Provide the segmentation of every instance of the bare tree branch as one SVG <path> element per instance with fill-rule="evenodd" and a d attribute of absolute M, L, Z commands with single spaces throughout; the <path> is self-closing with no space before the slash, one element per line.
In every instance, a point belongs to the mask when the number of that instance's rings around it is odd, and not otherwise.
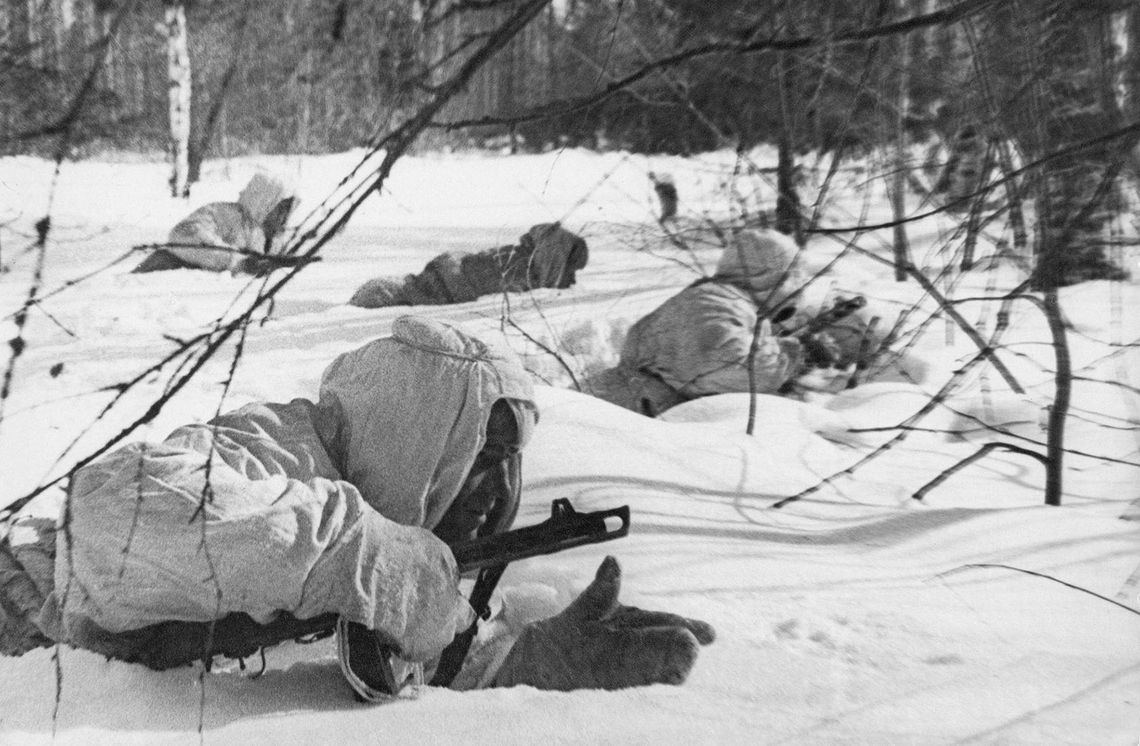
<path fill-rule="evenodd" d="M 916 500 L 922 500 L 930 491 L 944 482 L 956 473 L 967 466 L 979 460 L 992 451 L 998 449 L 1007 450 L 1034 458 L 1048 467 L 1048 458 L 1044 455 L 1034 451 L 1007 443 L 991 442 L 983 445 L 974 453 L 949 467 L 917 490 L 911 497 Z"/>

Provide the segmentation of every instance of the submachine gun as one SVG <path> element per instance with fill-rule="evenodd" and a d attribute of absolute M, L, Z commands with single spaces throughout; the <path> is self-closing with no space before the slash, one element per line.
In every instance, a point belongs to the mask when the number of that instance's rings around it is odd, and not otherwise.
<path fill-rule="evenodd" d="M 816 335 L 855 312 L 865 307 L 867 302 L 864 296 L 859 295 L 848 298 L 839 298 L 828 308 L 796 327 L 779 329 L 779 336 L 797 339 L 804 346 L 807 364 L 817 367 L 827 367 L 834 362 L 835 353 L 824 343 L 817 339 Z M 795 313 L 795 306 L 785 306 L 774 313 L 772 318 L 776 324 L 789 320 Z"/>

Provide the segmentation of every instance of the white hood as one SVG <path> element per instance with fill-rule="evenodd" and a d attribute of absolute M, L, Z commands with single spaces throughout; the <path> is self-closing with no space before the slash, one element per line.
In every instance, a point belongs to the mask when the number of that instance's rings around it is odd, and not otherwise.
<path fill-rule="evenodd" d="M 532 413 L 533 420 L 519 424 L 525 439 L 537 418 L 531 379 L 511 351 L 495 349 L 449 325 L 406 315 L 395 321 L 392 335 L 338 357 L 324 373 L 320 389 L 318 426 L 328 451 L 333 455 L 344 478 L 356 486 L 367 503 L 387 518 L 401 524 L 431 527 L 438 523 L 459 490 L 485 440 L 486 419 L 494 401 L 503 397 L 525 403 L 519 410 Z"/>
<path fill-rule="evenodd" d="M 250 180 L 239 195 L 238 202 L 259 225 L 263 222 L 276 205 L 284 199 L 296 196 L 296 189 L 279 177 L 258 171 Z"/>

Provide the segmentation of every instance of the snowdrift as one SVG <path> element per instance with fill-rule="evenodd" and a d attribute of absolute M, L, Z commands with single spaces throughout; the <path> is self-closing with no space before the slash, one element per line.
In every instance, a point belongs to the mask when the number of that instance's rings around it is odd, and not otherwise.
<path fill-rule="evenodd" d="M 251 328 L 232 379 L 230 344 L 132 438 L 160 438 L 176 426 L 252 400 L 313 396 L 321 370 L 336 354 L 387 332 L 393 318 L 409 309 L 369 311 L 344 305 L 362 277 L 411 271 L 443 249 L 475 250 L 508 241 L 531 223 L 558 219 L 590 242 L 591 260 L 574 288 L 515 295 L 509 313 L 530 339 L 506 322 L 503 298 L 415 311 L 508 338 L 539 378 L 540 424 L 524 458 L 524 501 L 518 525 L 542 520 L 554 498 L 569 497 L 580 510 L 630 504 L 633 532 L 624 540 L 515 563 L 503 578 L 504 601 L 536 619 L 557 610 L 586 585 L 605 554 L 617 556 L 624 570 L 623 602 L 700 617 L 719 631 L 684 686 L 562 694 L 520 688 L 460 693 L 426 687 L 389 706 L 363 706 L 352 700 L 329 642 L 272 647 L 262 660 L 157 673 L 72 649 L 44 650 L 0 661 L 0 743 L 159 744 L 420 742 L 490 744 L 1022 743 L 1133 744 L 1140 731 L 1140 405 L 1135 394 L 1140 290 L 1135 284 L 1088 283 L 1063 293 L 1078 380 L 1069 425 L 1065 505 L 1043 507 L 1041 464 L 1018 454 L 994 452 L 916 501 L 912 493 L 947 467 L 999 436 L 1038 449 L 1052 388 L 1048 329 L 1030 304 L 1015 305 L 1003 357 L 1027 390 L 1016 395 L 985 365 L 964 376 L 951 396 L 875 460 L 847 470 L 899 434 L 896 426 L 916 411 L 977 349 L 939 320 L 910 346 L 918 371 L 913 382 L 881 381 L 803 401 L 758 396 L 753 435 L 745 434 L 750 397 L 732 394 L 691 402 L 653 421 L 568 389 L 573 377 L 612 363 L 625 328 L 715 261 L 715 252 L 673 253 L 651 226 L 655 202 L 646 172 L 669 171 L 684 185 L 681 209 L 695 212 L 721 204 L 716 170 L 732 153 L 687 160 L 571 151 L 547 156 L 404 158 L 384 194 L 281 294 L 268 317 Z M 178 340 L 197 334 L 255 290 L 246 279 L 183 271 L 142 278 L 121 263 L 71 286 L 138 243 L 154 241 L 187 206 L 162 198 L 162 164 L 90 162 L 66 166 L 57 197 L 59 234 L 48 250 L 43 305 L 29 314 L 0 433 L 0 506 L 53 479 L 140 416 L 169 380 L 170 369 L 144 372 Z M 1 160 L 0 215 L 25 232 L 45 205 L 51 164 L 23 158 Z M 875 263 L 854 261 L 830 282 L 898 310 L 920 298 L 914 283 L 897 283 Z M 352 154 L 311 159 L 261 159 L 300 175 L 303 212 L 351 165 Z M 8 274 L 0 275 L 0 306 L 6 338 L 17 333 L 11 313 L 26 299 L 34 262 L 3 235 Z M 262 162 L 210 163 L 191 202 L 222 198 Z M 980 296 L 1017 283 L 1013 267 L 965 275 L 955 292 Z M 948 227 L 929 220 L 914 227 L 915 255 L 937 267 L 933 244 Z M 992 306 L 962 304 L 971 321 L 993 328 Z M 141 376 L 139 385 L 101 416 L 122 381 Z M 32 508 L 51 514 L 60 493 L 49 489 Z M 823 487 L 777 510 L 773 505 L 825 481 Z M 822 263 L 839 248 L 812 242 Z M 1049 575 L 1090 593 L 1008 567 Z M 534 345 L 534 339 L 562 354 L 561 362 Z"/>

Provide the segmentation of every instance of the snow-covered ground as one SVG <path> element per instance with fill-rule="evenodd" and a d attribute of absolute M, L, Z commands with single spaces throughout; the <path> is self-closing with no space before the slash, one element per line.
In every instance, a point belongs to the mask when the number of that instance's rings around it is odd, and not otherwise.
<path fill-rule="evenodd" d="M 0 744 L 29 743 L 497 743 L 1135 744 L 1140 733 L 1140 352 L 1126 346 L 1140 339 L 1140 284 L 1088 283 L 1062 292 L 1077 379 L 1068 426 L 1064 506 L 1043 507 L 1044 468 L 1023 454 L 995 451 L 915 501 L 911 494 L 949 466 L 996 438 L 1040 450 L 1052 392 L 1053 348 L 1041 312 L 1024 300 L 1014 305 L 1003 358 L 1027 392 L 1015 395 L 990 366 L 964 373 L 951 396 L 884 454 L 847 474 L 841 472 L 880 445 L 977 351 L 964 334 L 937 318 L 912 338 L 905 364 L 915 383 L 892 374 L 853 389 L 799 400 L 759 397 L 755 433 L 746 436 L 747 394 L 689 402 L 652 421 L 567 388 L 572 379 L 612 362 L 628 325 L 716 262 L 714 248 L 679 251 L 660 235 L 648 171 L 674 174 L 687 224 L 707 237 L 700 216 L 722 217 L 771 205 L 772 188 L 758 177 L 731 178 L 733 153 L 682 159 L 569 151 L 531 156 L 450 155 L 404 158 L 389 183 L 280 295 L 265 319 L 251 327 L 229 388 L 233 344 L 225 346 L 160 412 L 128 437 L 159 439 L 176 426 L 252 400 L 314 396 L 321 370 L 335 355 L 388 332 L 393 319 L 410 309 L 362 310 L 343 304 L 367 277 L 416 271 L 441 249 L 476 249 L 513 242 L 531 223 L 558 220 L 587 238 L 592 256 L 575 287 L 453 306 L 413 310 L 505 336 L 540 379 L 541 423 L 525 458 L 523 524 L 541 520 L 553 498 L 570 497 L 580 510 L 630 504 L 634 528 L 626 540 L 516 563 L 502 583 L 515 598 L 557 608 L 586 585 L 604 554 L 617 555 L 625 573 L 623 601 L 704 618 L 719 630 L 684 686 L 563 694 L 521 688 L 461 693 L 429 688 L 392 705 L 364 706 L 351 699 L 328 642 L 269 649 L 263 676 L 232 666 L 157 673 L 69 649 L 60 650 L 60 684 L 50 649 L 0 661 Z M 176 344 L 247 305 L 260 285 L 246 279 L 191 271 L 129 275 L 138 254 L 114 264 L 132 245 L 161 241 L 173 221 L 200 203 L 232 198 L 257 166 L 286 172 L 299 184 L 303 215 L 331 191 L 357 155 L 252 159 L 210 163 L 189 204 L 165 198 L 165 167 L 143 159 L 66 164 L 53 188 L 51 163 L 25 157 L 0 160 L 0 334 L 11 340 L 36 267 L 32 225 L 49 211 L 53 219 L 38 304 L 29 311 L 0 428 L 0 507 L 50 481 L 140 417 L 177 371 L 174 365 L 145 372 Z M 915 283 L 894 283 L 888 267 L 852 256 L 821 287 L 865 293 L 887 324 L 921 295 Z M 887 217 L 885 200 L 854 171 L 847 173 L 829 214 L 834 225 Z M 954 297 L 992 295 L 1022 280 L 1014 261 L 956 278 Z M 934 218 L 910 226 L 915 258 L 935 274 L 947 260 L 935 250 L 955 225 Z M 996 303 L 972 301 L 958 308 L 989 335 L 997 324 Z M 810 242 L 806 262 L 819 267 L 843 245 L 821 237 Z M 834 476 L 824 487 L 777 510 L 773 504 Z M 996 564 L 1047 574 L 1105 599 Z M 31 507 L 51 512 L 59 490 L 49 490 Z M 889 244 L 870 234 L 859 245 L 885 255 Z M 141 375 L 142 382 L 116 401 L 117 385 Z M 934 308 L 927 303 L 908 323 L 919 326 Z M 561 352 L 557 361 L 526 336 Z"/>

